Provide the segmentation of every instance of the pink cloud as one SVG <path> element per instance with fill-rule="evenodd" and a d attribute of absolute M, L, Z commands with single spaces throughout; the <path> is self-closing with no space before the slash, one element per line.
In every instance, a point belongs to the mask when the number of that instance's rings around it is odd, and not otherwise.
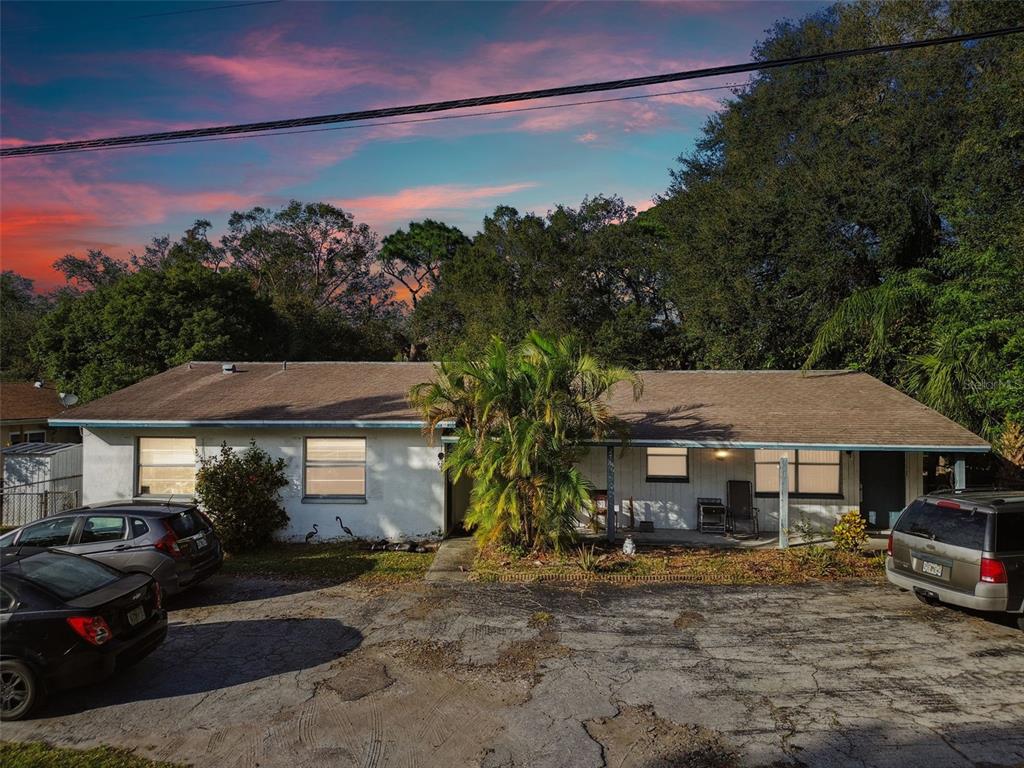
<path fill-rule="evenodd" d="M 264 200 L 265 195 L 215 189 L 184 191 L 149 183 L 113 181 L 103 178 L 105 164 L 90 155 L 55 158 L 21 158 L 4 160 L 0 214 L 0 247 L 3 253 L 3 269 L 12 269 L 47 284 L 53 284 L 56 279 L 51 269 L 52 262 L 69 251 L 103 247 L 116 256 L 127 256 L 129 242 L 138 236 L 127 234 L 134 228 L 160 225 L 176 214 L 199 217 L 250 207 Z"/>
<path fill-rule="evenodd" d="M 284 41 L 280 32 L 262 33 L 248 35 L 242 43 L 242 52 L 231 55 L 188 55 L 183 60 L 186 66 L 203 74 L 225 78 L 237 89 L 252 97 L 274 101 L 294 101 L 347 90 L 359 86 L 369 86 L 389 88 L 404 88 L 415 84 L 415 78 L 373 61 L 373 55 L 337 46 L 319 48 L 301 43 Z"/>
<path fill-rule="evenodd" d="M 340 200 L 336 204 L 353 213 L 357 218 L 376 226 L 387 223 L 403 222 L 428 215 L 439 215 L 447 212 L 469 209 L 491 202 L 501 202 L 502 197 L 537 186 L 531 182 L 486 186 L 473 186 L 452 184 L 415 187 L 403 189 L 389 195 L 376 195 Z"/>
<path fill-rule="evenodd" d="M 583 143 L 592 143 L 598 139 L 598 134 L 593 131 L 588 131 L 576 137 L 576 141 Z"/>

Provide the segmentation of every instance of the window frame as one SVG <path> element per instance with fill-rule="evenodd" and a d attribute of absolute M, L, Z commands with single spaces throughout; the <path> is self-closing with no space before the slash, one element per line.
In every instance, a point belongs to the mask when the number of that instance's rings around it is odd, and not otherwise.
<path fill-rule="evenodd" d="M 644 448 L 645 474 L 645 482 L 650 483 L 689 483 L 690 479 L 689 470 L 690 466 L 689 459 L 689 448 L 685 446 L 647 446 Z M 650 473 L 649 465 L 650 451 L 652 448 L 657 449 L 668 449 L 681 451 L 684 458 L 685 470 L 685 474 L 681 475 L 659 475 Z"/>
<path fill-rule="evenodd" d="M 99 511 L 92 514 L 85 514 L 80 516 L 81 521 L 74 539 L 73 544 L 87 546 L 105 544 L 121 541 L 125 541 L 129 539 L 128 533 L 130 532 L 130 521 L 128 517 L 122 514 L 103 514 Z M 86 531 L 87 522 L 91 518 L 119 518 L 122 522 L 122 532 L 120 538 L 114 539 L 102 539 L 98 541 L 82 541 Z"/>
<path fill-rule="evenodd" d="M 361 504 L 367 502 L 368 480 L 368 438 L 364 435 L 314 435 L 302 437 L 302 473 L 301 477 L 302 489 L 302 502 L 307 503 L 348 503 Z M 309 467 L 308 450 L 308 443 L 310 439 L 319 440 L 360 440 L 363 444 L 363 458 L 362 462 L 345 460 L 315 465 L 332 467 L 339 466 L 362 466 L 363 472 L 363 494 L 310 494 L 307 490 L 307 471 Z"/>
<path fill-rule="evenodd" d="M 198 471 L 197 467 L 198 459 L 199 441 L 195 436 L 183 435 L 168 435 L 138 435 L 135 439 L 134 484 L 134 498 L 158 498 L 187 499 L 195 499 L 195 481 Z M 147 492 L 142 492 L 141 471 L 143 466 L 150 467 L 154 466 L 177 467 L 191 466 L 193 470 L 193 489 L 191 493 L 176 493 L 170 494 Z M 142 465 L 141 460 L 142 456 L 141 443 L 142 439 L 191 439 L 193 443 L 193 459 L 191 464 Z"/>
<path fill-rule="evenodd" d="M 62 544 L 46 544 L 44 548 L 56 548 L 72 546 L 76 543 L 81 525 L 81 517 L 70 515 L 59 515 L 43 518 L 28 524 L 21 529 L 17 534 L 17 538 L 12 546 L 41 546 L 41 545 L 23 541 L 23 536 L 34 528 L 39 528 L 47 524 L 59 523 L 69 519 L 71 520 L 71 528 L 69 531 L 67 540 Z"/>
<path fill-rule="evenodd" d="M 789 465 L 789 470 L 793 479 L 794 489 L 788 493 L 788 498 L 819 499 L 845 499 L 845 494 L 843 484 L 843 450 L 833 449 L 767 448 L 763 449 L 753 449 L 755 488 L 755 497 L 766 498 L 777 498 L 780 490 L 773 490 L 763 491 L 756 487 L 757 468 L 758 464 L 775 466 L 777 473 L 778 460 L 772 462 L 758 461 L 758 450 L 790 451 L 794 452 L 794 459 Z M 802 463 L 808 466 L 836 466 L 838 492 L 832 493 L 805 492 L 800 490 L 799 468 Z M 801 451 L 835 450 L 838 461 L 834 463 L 810 462 L 800 462 L 800 455 Z"/>

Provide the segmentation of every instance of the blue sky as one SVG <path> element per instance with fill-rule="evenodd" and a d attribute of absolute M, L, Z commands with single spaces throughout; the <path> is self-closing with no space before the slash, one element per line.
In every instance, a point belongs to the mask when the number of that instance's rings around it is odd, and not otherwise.
<path fill-rule="evenodd" d="M 753 46 L 777 20 L 798 18 L 822 7 L 822 3 L 769 2 L 357 3 L 280 2 L 224 8 L 221 1 L 200 3 L 2 3 L 2 85 L 4 146 L 325 113 L 635 76 L 748 60 Z M 439 218 L 472 234 L 497 203 L 543 213 L 558 203 L 577 204 L 586 194 L 617 193 L 640 208 L 665 189 L 675 156 L 691 149 L 702 125 L 730 92 L 721 90 L 626 102 L 260 138 L 2 161 L 2 266 L 32 276 L 45 288 L 56 280 L 48 265 L 65 253 L 100 247 L 122 258 L 157 234 L 177 235 L 196 218 L 209 218 L 220 232 L 231 211 L 256 205 L 277 206 L 291 199 L 332 201 L 385 234 L 413 219 Z M 735 77 L 630 92 L 652 92 L 723 85 L 743 79 Z"/>

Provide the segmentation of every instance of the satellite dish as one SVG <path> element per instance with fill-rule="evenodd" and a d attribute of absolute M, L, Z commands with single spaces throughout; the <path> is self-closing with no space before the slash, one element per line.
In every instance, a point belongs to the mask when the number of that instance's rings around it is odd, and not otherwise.
<path fill-rule="evenodd" d="M 71 393 L 65 393 L 61 392 L 59 395 L 59 399 L 62 405 L 66 408 L 68 408 L 76 404 L 79 400 L 78 396 Z"/>

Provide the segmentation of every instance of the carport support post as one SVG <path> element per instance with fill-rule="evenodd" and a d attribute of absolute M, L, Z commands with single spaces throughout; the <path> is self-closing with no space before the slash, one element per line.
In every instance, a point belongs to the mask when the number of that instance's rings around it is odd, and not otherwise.
<path fill-rule="evenodd" d="M 788 457 L 784 455 L 779 459 L 779 514 L 778 518 L 779 530 L 779 541 L 778 548 L 785 549 L 789 547 L 788 530 Z"/>
<path fill-rule="evenodd" d="M 966 467 L 964 455 L 957 455 L 954 464 L 954 489 L 962 489 L 966 488 Z"/>
<path fill-rule="evenodd" d="M 614 543 L 616 534 L 615 491 L 615 465 L 614 446 L 608 445 L 607 452 L 606 470 L 607 474 L 606 487 L 606 533 L 608 542 Z"/>

